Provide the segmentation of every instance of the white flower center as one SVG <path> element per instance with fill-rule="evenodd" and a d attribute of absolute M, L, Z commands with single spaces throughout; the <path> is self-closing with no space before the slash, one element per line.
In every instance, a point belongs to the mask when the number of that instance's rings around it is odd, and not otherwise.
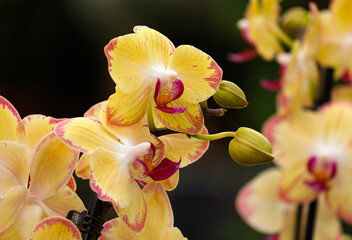
<path fill-rule="evenodd" d="M 177 73 L 174 71 L 170 69 L 165 69 L 165 67 L 161 65 L 156 65 L 158 66 L 154 66 L 152 70 L 153 72 L 153 82 L 156 82 L 158 78 L 160 79 L 161 83 L 162 86 L 169 82 L 170 82 L 174 81 L 177 77 Z"/>

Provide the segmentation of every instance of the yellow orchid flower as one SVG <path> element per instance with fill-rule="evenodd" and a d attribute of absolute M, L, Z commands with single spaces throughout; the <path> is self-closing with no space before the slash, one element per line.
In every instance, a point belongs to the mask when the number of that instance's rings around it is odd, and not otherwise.
<path fill-rule="evenodd" d="M 98 240 L 113 240 L 117 239 L 126 240 L 143 240 L 147 239 L 160 240 L 186 240 L 178 228 L 173 227 L 173 213 L 167 194 L 160 183 L 153 182 L 145 186 L 142 191 L 146 204 L 148 210 L 147 213 L 144 228 L 138 233 L 132 231 L 121 218 L 118 218 L 111 220 L 104 224 L 104 227 Z"/>
<path fill-rule="evenodd" d="M 352 2 L 348 0 L 335 0 L 331 2 L 329 11 L 324 11 L 320 17 L 322 22 L 321 43 L 317 57 L 320 63 L 324 66 L 334 68 L 335 79 L 348 76 L 347 77 L 349 81 L 352 74 L 352 37 L 352 17 L 349 10 L 352 8 Z"/>
<path fill-rule="evenodd" d="M 180 132 L 192 134 L 198 133 L 202 130 L 204 121 L 199 102 L 205 101 L 216 92 L 222 78 L 222 70 L 209 55 L 189 45 L 182 45 L 176 48 L 169 39 L 160 33 L 145 26 L 136 26 L 133 34 L 129 34 L 115 38 L 104 48 L 108 63 L 110 75 L 116 84 L 116 93 L 109 98 L 106 109 L 106 119 L 115 126 L 129 126 L 141 121 L 146 125 L 147 119 L 147 109 L 149 108 L 164 125 L 170 129 Z"/>
<path fill-rule="evenodd" d="M 242 33 L 244 40 L 255 47 L 255 51 L 251 50 L 245 50 L 244 52 L 237 54 L 232 54 L 228 57 L 231 61 L 238 62 L 246 61 L 256 56 L 256 52 L 264 59 L 268 61 L 273 60 L 277 53 L 283 52 L 283 48 L 281 45 L 280 40 L 285 42 L 286 44 L 291 45 L 291 41 L 278 26 L 278 22 L 280 11 L 280 6 L 279 4 L 280 0 L 250 0 L 247 6 L 244 19 L 242 19 L 238 22 L 238 26 Z"/>
<path fill-rule="evenodd" d="M 297 206 L 293 203 L 287 202 L 281 199 L 279 195 L 279 187 L 283 172 L 276 168 L 273 167 L 265 170 L 259 174 L 242 188 L 238 194 L 236 200 L 236 207 L 241 216 L 251 227 L 264 234 L 271 235 L 273 236 L 267 239 L 286 240 L 295 240 L 295 229 Z M 315 231 L 313 237 L 314 240 L 333 240 L 342 239 L 341 227 L 338 219 L 327 207 L 323 198 L 319 201 Z"/>
<path fill-rule="evenodd" d="M 35 228 L 33 233 L 30 239 L 28 240 L 56 240 L 60 239 L 61 240 L 82 240 L 81 233 L 78 229 L 70 220 L 60 217 L 49 217 L 51 218 L 46 218 L 41 221 Z"/>
<path fill-rule="evenodd" d="M 330 208 L 345 221 L 351 223 L 352 221 L 352 204 L 349 200 L 351 197 L 352 189 L 350 189 L 351 176 L 350 171 L 352 167 L 350 161 L 352 149 L 350 144 L 352 129 L 351 125 L 352 117 L 352 104 L 349 102 L 342 102 L 336 101 L 321 107 L 318 112 L 306 110 L 298 111 L 290 117 L 284 118 L 272 118 L 272 122 L 267 124 L 266 132 L 270 135 L 268 138 L 271 142 L 273 146 L 273 150 L 276 157 L 276 163 L 283 167 L 283 177 L 281 183 L 279 192 L 282 198 L 288 201 L 304 203 L 312 200 L 321 194 L 325 195 Z"/>
<path fill-rule="evenodd" d="M 0 195 L 0 206 L 1 210 L 0 215 L 0 239 L 27 239 L 31 234 L 36 224 L 44 218 L 51 216 L 65 216 L 71 210 L 83 211 L 84 207 L 83 203 L 73 190 L 67 184 L 71 181 L 73 171 L 79 155 L 77 151 L 72 150 L 62 143 L 51 130 L 58 120 L 39 115 L 28 116 L 22 120 L 14 107 L 5 99 L 5 98 L 0 97 Z"/>

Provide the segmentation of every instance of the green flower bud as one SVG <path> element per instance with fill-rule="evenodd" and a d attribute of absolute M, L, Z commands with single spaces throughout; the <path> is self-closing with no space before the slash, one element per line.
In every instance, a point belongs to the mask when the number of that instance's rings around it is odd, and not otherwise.
<path fill-rule="evenodd" d="M 274 157 L 272 153 L 272 148 L 270 142 L 260 133 L 252 129 L 244 127 L 241 127 L 236 131 L 234 139 L 230 141 L 229 148 L 229 153 L 232 159 L 241 165 L 251 166 L 261 164 L 269 163 L 273 161 Z"/>
<path fill-rule="evenodd" d="M 299 7 L 294 7 L 292 8 L 287 10 L 281 17 L 280 21 L 282 29 L 288 34 L 292 37 L 296 38 L 300 38 L 304 33 L 305 29 L 310 21 L 310 15 L 308 11 L 303 8 Z"/>
<path fill-rule="evenodd" d="M 222 80 L 218 89 L 214 95 L 213 96 L 214 99 L 216 103 L 220 106 L 225 108 L 229 108 L 240 109 L 246 107 L 248 104 L 246 97 L 243 91 L 234 83 L 229 81 L 223 80 Z"/>

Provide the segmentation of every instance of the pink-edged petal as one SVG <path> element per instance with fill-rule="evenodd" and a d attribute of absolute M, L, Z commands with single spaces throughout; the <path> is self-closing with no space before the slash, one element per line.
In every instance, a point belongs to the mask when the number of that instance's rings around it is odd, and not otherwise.
<path fill-rule="evenodd" d="M 116 211 L 118 215 L 130 229 L 134 232 L 141 232 L 145 225 L 146 217 L 148 211 L 146 203 L 141 190 L 137 183 L 135 182 L 134 181 L 132 185 L 131 183 L 132 200 L 128 207 L 124 208 L 120 208 L 114 205 Z"/>
<path fill-rule="evenodd" d="M 238 53 L 234 53 L 228 54 L 227 59 L 232 62 L 239 63 L 241 63 L 249 61 L 253 59 L 259 55 L 255 49 L 247 49 L 243 51 Z"/>
<path fill-rule="evenodd" d="M 126 223 L 121 220 L 123 219 L 116 218 L 114 219 L 109 221 L 104 224 L 103 229 L 101 232 L 101 235 L 98 240 L 117 240 L 115 239 L 124 240 L 138 240 L 137 233 L 133 231 L 128 227 Z"/>
<path fill-rule="evenodd" d="M 181 80 L 184 86 L 184 91 L 182 97 L 187 101 L 191 103 L 198 103 L 207 99 L 214 94 L 218 87 L 222 78 L 222 70 L 212 58 L 208 55 L 200 50 L 188 45 L 184 45 L 177 47 L 172 55 L 170 64 L 169 68 L 178 73 L 177 74 L 177 78 Z"/>
<path fill-rule="evenodd" d="M 297 164 L 296 166 L 292 166 L 292 168 L 284 169 L 282 178 L 280 183 L 279 192 L 281 198 L 289 202 L 300 203 L 306 203 L 311 201 L 317 197 L 320 191 L 316 191 L 312 188 L 306 185 L 307 180 L 312 179 L 310 175 L 307 171 L 305 165 Z"/>
<path fill-rule="evenodd" d="M 146 113 L 148 105 L 152 92 L 151 93 L 152 87 L 150 86 L 146 86 L 138 89 L 134 92 L 129 94 L 125 93 L 118 88 L 116 88 L 116 93 L 115 93 L 109 97 L 105 113 L 106 115 L 106 121 L 111 125 L 121 127 L 126 126 L 130 126 L 137 123 L 141 121 L 141 119 L 146 117 Z"/>
<path fill-rule="evenodd" d="M 17 141 L 19 137 L 18 134 L 18 129 L 19 123 L 21 119 L 17 111 L 14 107 L 8 100 L 1 96 L 0 97 L 0 140 L 10 140 Z"/>
<path fill-rule="evenodd" d="M 283 205 L 278 197 L 278 190 L 281 173 L 277 168 L 271 168 L 259 174 L 242 188 L 236 198 L 236 208 L 244 220 L 253 228 L 261 232 L 269 235 L 278 233 L 282 229 L 284 222 L 284 216 L 282 212 Z"/>
<path fill-rule="evenodd" d="M 137 35 L 142 37 L 147 42 L 148 52 L 149 55 L 154 64 L 161 65 L 163 65 L 166 69 L 169 63 L 171 54 L 174 52 L 175 48 L 171 41 L 165 36 L 157 31 L 146 26 L 135 26 L 133 30 Z"/>
<path fill-rule="evenodd" d="M 166 148 L 166 152 L 169 158 L 175 159 L 181 158 L 181 162 L 180 167 L 184 167 L 196 161 L 205 153 L 209 146 L 209 141 L 205 140 L 201 140 L 187 137 L 185 134 L 170 134 L 159 137 L 165 144 Z M 208 134 L 207 128 L 203 127 L 202 134 Z"/>
<path fill-rule="evenodd" d="M 29 195 L 39 199 L 44 199 L 53 195 L 68 182 L 71 177 L 79 156 L 78 152 L 69 148 L 52 132 L 40 141 L 34 153 L 30 167 L 30 172 L 31 180 L 29 190 Z"/>
<path fill-rule="evenodd" d="M 161 181 L 166 179 L 170 177 L 180 168 L 181 158 L 180 161 L 176 162 L 171 161 L 170 159 L 164 158 L 156 167 L 151 170 L 148 175 L 155 181 Z"/>
<path fill-rule="evenodd" d="M 275 128 L 284 118 L 284 116 L 278 115 L 274 115 L 267 119 L 266 121 L 263 125 L 262 130 L 263 135 L 268 139 L 273 146 L 275 145 Z"/>
<path fill-rule="evenodd" d="M 82 118 L 76 118 L 70 119 L 63 121 L 56 125 L 55 130 L 56 135 L 67 145 L 71 148 L 85 153 L 89 153 L 93 152 L 97 148 L 103 146 L 108 149 L 114 150 L 119 141 L 116 137 L 107 130 L 104 127 L 99 121 L 94 119 L 80 117 Z"/>
<path fill-rule="evenodd" d="M 75 210 L 79 212 L 81 212 L 85 209 L 84 205 L 82 201 L 79 197 L 72 189 L 67 186 L 63 187 L 57 191 L 57 193 L 50 197 L 45 199 L 42 201 L 45 206 L 43 206 L 44 216 L 47 217 L 58 215 L 65 217 L 68 213 L 71 210 Z"/>
<path fill-rule="evenodd" d="M 103 101 L 101 102 L 100 102 L 94 105 L 90 108 L 84 113 L 84 117 L 87 117 L 92 118 L 98 120 L 99 120 L 100 111 L 106 107 L 107 101 Z"/>
<path fill-rule="evenodd" d="M 72 191 L 76 191 L 77 187 L 76 182 L 73 176 L 71 176 L 71 177 L 67 183 L 66 182 L 66 186 L 68 186 Z"/>
<path fill-rule="evenodd" d="M 111 40 L 108 45 L 104 48 L 105 52 L 108 62 L 108 68 L 111 76 L 114 81 L 123 92 L 128 93 L 133 93 L 137 90 L 142 88 L 142 85 L 149 81 L 150 75 L 146 74 L 149 70 L 149 66 L 151 58 L 146 40 L 142 37 L 136 34 L 128 34 Z"/>
<path fill-rule="evenodd" d="M 155 114 L 162 124 L 168 128 L 172 130 L 190 134 L 194 134 L 199 133 L 202 129 L 204 124 L 204 120 L 200 106 L 196 102 L 196 104 L 187 103 L 180 98 L 170 103 L 168 107 L 175 108 L 175 107 L 182 108 L 188 108 L 182 113 L 178 114 L 174 114 L 166 113 L 157 109 L 154 109 Z"/>
<path fill-rule="evenodd" d="M 116 204 L 120 208 L 125 208 L 129 206 L 132 200 L 135 193 L 133 189 L 133 185 L 135 182 L 131 176 L 130 170 L 132 162 L 128 163 L 129 160 L 124 159 L 124 154 L 122 154 L 111 152 L 103 148 L 98 148 L 91 156 L 90 166 L 91 168 L 90 185 L 93 191 L 97 193 L 99 198 L 104 201 L 110 201 Z"/>
<path fill-rule="evenodd" d="M 80 240 L 82 239 L 81 234 L 77 227 L 76 227 L 74 223 L 67 219 L 60 217 L 53 217 L 44 219 L 35 227 L 32 237 L 28 240 L 56 240 L 60 239 L 65 240 Z"/>
<path fill-rule="evenodd" d="M 161 182 L 163 186 L 166 191 L 170 191 L 174 190 L 177 186 L 179 181 L 179 170 L 177 171 L 170 177 L 166 179 L 161 181 Z"/>
<path fill-rule="evenodd" d="M 87 154 L 83 154 L 77 164 L 75 172 L 77 176 L 83 179 L 89 179 L 90 177 L 90 155 Z"/>
<path fill-rule="evenodd" d="M 38 115 L 30 115 L 26 117 L 22 120 L 20 124 L 24 131 L 23 132 L 21 142 L 24 144 L 33 152 L 39 141 L 53 130 L 56 124 L 63 120 L 64 119 L 57 119 L 50 117 L 45 117 L 47 116 L 36 114 Z"/>
<path fill-rule="evenodd" d="M 12 188 L 5 193 L 0 196 L 0 233 L 1 233 L 10 227 L 16 220 L 20 213 L 23 209 L 25 202 L 26 194 L 27 192 L 25 187 L 21 186 L 17 186 Z"/>
<path fill-rule="evenodd" d="M 272 91 L 279 91 L 281 88 L 282 84 L 281 80 L 276 80 L 272 81 L 265 79 L 261 79 L 260 82 L 261 87 L 262 87 L 267 90 Z"/>
<path fill-rule="evenodd" d="M 43 216 L 43 212 L 41 207 L 36 203 L 35 202 L 27 201 L 28 202 L 23 201 L 24 205 L 21 209 L 20 213 L 17 218 L 15 222 L 8 228 L 3 232 L 0 235 L 0 239 L 22 239 L 27 239 L 32 235 L 33 231 L 38 223 L 42 220 Z M 2 218 L 7 220 L 7 217 Z"/>
<path fill-rule="evenodd" d="M 9 177 L 6 182 L 2 182 L 2 186 L 0 188 L 3 191 L 8 190 L 4 188 L 6 184 L 9 187 L 17 185 L 21 185 L 27 187 L 28 183 L 29 169 L 30 156 L 25 146 L 12 141 L 0 141 L 0 167 L 1 171 Z M 6 176 L 2 176 L 2 181 L 4 177 Z"/>

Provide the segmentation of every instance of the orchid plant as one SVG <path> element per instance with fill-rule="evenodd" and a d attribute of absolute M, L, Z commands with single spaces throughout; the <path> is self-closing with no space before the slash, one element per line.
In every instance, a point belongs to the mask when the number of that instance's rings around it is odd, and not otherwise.
<path fill-rule="evenodd" d="M 209 55 L 192 46 L 182 45 L 176 48 L 168 38 L 157 31 L 145 26 L 136 26 L 133 33 L 121 36 L 111 40 L 105 48 L 107 67 L 112 79 L 116 83 L 115 92 L 108 99 L 93 106 L 83 116 L 67 119 L 57 119 L 40 115 L 31 115 L 21 119 L 15 108 L 4 97 L 0 97 L 0 186 L 1 196 L 0 239 L 146 239 L 186 239 L 178 228 L 173 226 L 173 214 L 167 193 L 176 188 L 181 175 L 180 169 L 199 160 L 209 147 L 209 141 L 227 137 L 232 138 L 229 147 L 230 156 L 241 165 L 256 165 L 270 162 L 274 159 L 270 142 L 261 134 L 252 129 L 243 127 L 234 132 L 228 132 L 209 134 L 204 122 L 204 116 L 223 116 L 227 108 L 243 108 L 247 105 L 246 96 L 238 86 L 230 81 L 222 80 L 222 70 Z M 79 197 L 75 192 L 76 186 L 73 176 L 74 170 L 77 176 L 88 181 L 93 192 L 90 206 L 86 208 Z M 107 221 L 101 210 L 111 206 L 119 217 Z M 216 102 L 221 106 L 217 109 L 209 109 L 206 100 L 213 96 Z"/>
<path fill-rule="evenodd" d="M 332 0 L 328 9 L 319 10 L 317 4 L 311 3 L 308 11 L 302 8 L 291 8 L 281 15 L 279 1 L 254 0 L 249 2 L 244 19 L 239 21 L 240 31 L 247 31 L 252 44 L 255 48 L 256 54 L 267 60 L 276 59 L 280 65 L 280 76 L 278 81 L 261 80 L 261 85 L 271 91 L 277 91 L 277 112 L 263 125 L 263 133 L 272 144 L 275 157 L 274 163 L 276 167 L 265 170 L 247 184 L 238 194 L 236 200 L 236 207 L 241 216 L 250 226 L 264 234 L 268 235 L 268 239 L 306 239 L 350 239 L 348 235 L 343 233 L 341 222 L 351 224 L 352 189 L 349 189 L 352 174 L 351 159 L 352 104 L 350 55 L 351 51 L 350 39 L 352 16 L 349 12 L 351 0 Z M 266 53 L 262 49 L 262 39 L 253 37 L 257 34 L 264 34 L 274 42 Z M 237 62 L 249 60 L 247 51 L 230 55 L 230 60 Z M 285 44 L 289 52 L 284 52 L 280 44 Z M 257 28 L 262 25 L 262 31 Z M 268 13 L 270 9 L 272 18 Z"/>

